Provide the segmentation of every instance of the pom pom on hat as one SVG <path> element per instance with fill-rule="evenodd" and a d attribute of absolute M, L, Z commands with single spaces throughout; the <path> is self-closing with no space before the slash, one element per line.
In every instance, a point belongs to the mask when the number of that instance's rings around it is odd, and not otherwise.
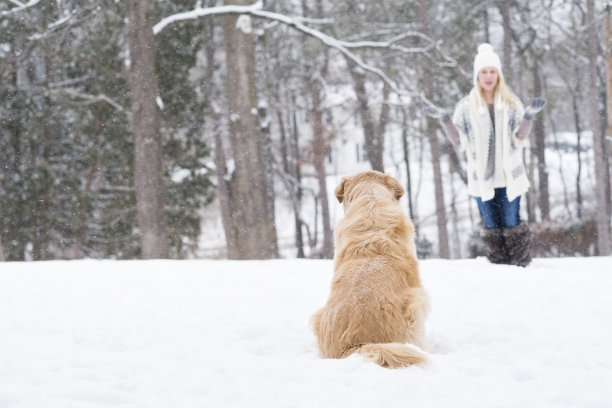
<path fill-rule="evenodd" d="M 478 54 L 485 53 L 489 52 L 494 53 L 494 50 L 491 44 L 487 43 L 483 43 L 478 46 Z"/>
<path fill-rule="evenodd" d="M 478 52 L 474 60 L 474 85 L 477 86 L 477 80 L 479 71 L 484 68 L 488 67 L 492 67 L 496 68 L 500 76 L 503 77 L 501 66 L 501 62 L 499 56 L 495 52 L 491 44 L 487 43 L 483 43 L 478 46 Z"/>

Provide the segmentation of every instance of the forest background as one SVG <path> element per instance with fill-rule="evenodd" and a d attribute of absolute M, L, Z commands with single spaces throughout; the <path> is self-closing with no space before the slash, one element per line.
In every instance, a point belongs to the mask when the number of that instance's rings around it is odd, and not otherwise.
<path fill-rule="evenodd" d="M 419 255 L 445 258 L 479 255 L 477 226 L 473 225 L 467 254 L 452 248 L 453 241 L 462 240 L 454 198 L 448 196 L 448 186 L 465 179 L 463 159 L 446 140 L 438 123 L 421 115 L 421 109 L 431 103 L 449 110 L 472 87 L 472 64 L 477 44 L 490 41 L 502 57 L 503 76 L 525 103 L 533 95 L 548 98 L 548 108 L 537 116 L 526 156 L 532 186 L 523 205 L 535 236 L 535 256 L 611 254 L 610 142 L 612 133 L 612 15 L 609 1 L 581 0 L 385 1 L 371 2 L 352 0 L 235 1 L 69 0 L 0 0 L 0 261 L 95 258 L 183 258 L 200 256 L 207 214 L 219 214 L 223 232 L 218 256 L 233 259 L 274 259 L 288 252 L 297 257 L 331 257 L 333 252 L 333 218 L 330 214 L 331 153 L 336 145 L 361 139 L 367 168 L 382 171 L 397 170 L 407 190 L 406 209 L 421 232 L 425 222 L 415 203 L 431 203 L 435 235 L 418 234 Z M 431 195 L 419 194 L 413 184 L 417 174 L 431 173 Z M 292 231 L 291 250 L 279 244 L 279 229 Z M 277 217 L 281 207 L 291 211 L 291 225 Z M 550 166 L 551 153 L 559 152 L 559 166 Z M 563 169 L 574 169 L 570 185 L 563 176 Z"/>

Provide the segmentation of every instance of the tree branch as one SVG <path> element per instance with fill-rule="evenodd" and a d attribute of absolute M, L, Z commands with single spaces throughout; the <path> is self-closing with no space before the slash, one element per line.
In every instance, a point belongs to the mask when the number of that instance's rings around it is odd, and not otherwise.
<path fill-rule="evenodd" d="M 7 0 L 10 2 L 14 4 L 19 7 L 24 7 L 24 4 L 16 0 Z"/>
<path fill-rule="evenodd" d="M 280 22 L 317 39 L 324 44 L 338 51 L 362 69 L 377 76 L 398 95 L 419 99 L 427 105 L 433 105 L 423 93 L 402 89 L 382 70 L 366 63 L 359 57 L 349 50 L 349 48 L 363 48 L 367 46 L 371 48 L 400 48 L 392 44 L 396 39 L 386 42 L 364 42 L 352 43 L 338 40 L 328 35 L 304 25 L 299 19 L 276 13 L 261 10 L 263 2 L 259 1 L 249 6 L 223 6 L 204 8 L 197 6 L 194 10 L 171 15 L 161 20 L 153 26 L 153 35 L 158 35 L 173 25 L 186 20 L 195 20 L 206 17 L 233 14 L 249 15 L 251 16 Z"/>
<path fill-rule="evenodd" d="M 67 15 L 63 17 L 48 25 L 45 32 L 40 33 L 36 33 L 28 37 L 29 40 L 39 40 L 45 37 L 51 32 L 57 28 L 60 27 L 67 22 L 73 17 L 74 13 L 75 12 L 72 12 Z"/>
<path fill-rule="evenodd" d="M 57 88 L 49 90 L 51 94 L 63 94 L 67 95 L 71 97 L 78 98 L 85 100 L 84 104 L 88 105 L 93 103 L 102 102 L 108 103 L 110 105 L 118 111 L 123 113 L 127 115 L 129 113 L 121 105 L 109 97 L 103 94 L 94 95 L 86 94 L 80 92 L 74 89 L 68 88 Z"/>
<path fill-rule="evenodd" d="M 14 4 L 18 6 L 16 7 L 8 10 L 2 11 L 0 12 L 0 16 L 7 16 L 18 12 L 33 6 L 40 2 L 40 0 L 31 0 L 27 3 L 21 3 L 20 1 L 14 0 L 9 0 L 9 1 Z"/>

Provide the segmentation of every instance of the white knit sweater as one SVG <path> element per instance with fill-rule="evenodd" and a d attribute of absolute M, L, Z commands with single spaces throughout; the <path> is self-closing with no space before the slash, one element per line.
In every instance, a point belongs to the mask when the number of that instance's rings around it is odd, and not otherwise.
<path fill-rule="evenodd" d="M 489 112 L 477 89 L 473 88 L 469 95 L 464 98 L 457 104 L 453 117 L 453 121 L 459 132 L 461 149 L 466 151 L 467 157 L 468 187 L 468 193 L 475 197 L 480 197 L 484 202 L 494 198 L 494 188 L 501 187 L 499 174 L 485 179 L 485 173 L 489 152 L 489 146 L 490 140 L 489 136 L 492 124 Z M 496 94 L 494 103 L 495 121 L 495 140 L 501 143 L 501 165 L 505 178 L 505 184 L 509 202 L 529 190 L 530 184 L 525 169 L 522 156 L 522 148 L 528 145 L 528 138 L 521 140 L 516 135 L 518 129 L 524 113 L 524 109 L 521 103 L 517 100 L 516 108 L 502 102 L 500 95 Z M 495 166 L 499 168 L 499 158 L 497 154 Z"/>

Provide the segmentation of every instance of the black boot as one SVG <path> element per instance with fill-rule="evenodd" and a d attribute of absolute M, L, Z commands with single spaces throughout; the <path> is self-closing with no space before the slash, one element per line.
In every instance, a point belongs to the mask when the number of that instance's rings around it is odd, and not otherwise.
<path fill-rule="evenodd" d="M 491 263 L 500 264 L 504 264 L 508 263 L 509 258 L 504 238 L 503 231 L 500 227 L 495 229 L 483 229 L 481 236 L 483 240 L 485 255 Z"/>
<path fill-rule="evenodd" d="M 508 251 L 509 258 L 508 263 L 514 265 L 525 267 L 531 262 L 531 233 L 528 224 L 523 221 L 518 225 L 512 228 L 507 228 L 503 229 L 503 234 Z"/>

